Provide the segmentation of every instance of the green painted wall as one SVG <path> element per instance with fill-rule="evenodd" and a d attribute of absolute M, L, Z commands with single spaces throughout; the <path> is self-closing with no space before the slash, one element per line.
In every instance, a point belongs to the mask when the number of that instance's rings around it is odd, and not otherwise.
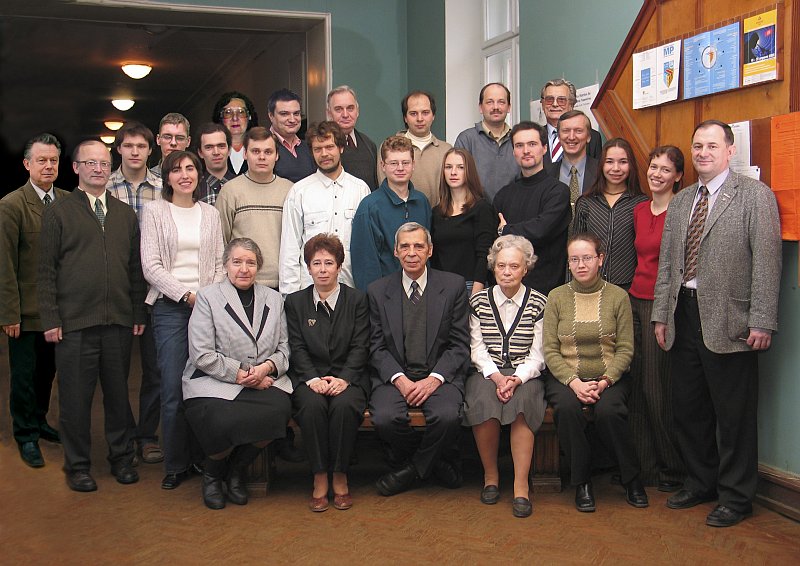
<path fill-rule="evenodd" d="M 432 128 L 434 135 L 441 139 L 445 139 L 446 115 L 444 111 L 445 103 L 445 13 L 444 0 L 407 0 L 408 24 L 407 38 L 408 44 L 408 90 L 426 90 L 433 95 L 437 103 L 437 114 Z M 398 95 L 394 117 L 401 118 L 400 102 L 405 93 Z M 398 126 L 404 125 L 400 118 Z"/>

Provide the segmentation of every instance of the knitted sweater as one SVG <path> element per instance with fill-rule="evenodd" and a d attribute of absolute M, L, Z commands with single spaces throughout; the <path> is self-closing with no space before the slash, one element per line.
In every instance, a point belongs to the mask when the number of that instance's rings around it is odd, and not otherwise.
<path fill-rule="evenodd" d="M 103 227 L 90 207 L 87 195 L 81 189 L 75 189 L 72 193 L 56 200 L 44 209 L 40 245 L 39 268 L 39 303 L 42 326 L 45 330 L 61 327 L 64 333 L 101 325 L 115 325 L 130 326 L 146 323 L 145 299 L 146 287 L 141 268 L 139 223 L 133 208 L 114 198 L 106 197 L 107 210 Z"/>
<path fill-rule="evenodd" d="M 253 239 L 261 250 L 264 262 L 256 277 L 257 282 L 277 289 L 279 282 L 279 256 L 283 206 L 287 195 L 292 186 L 292 181 L 276 176 L 269 183 L 259 183 L 252 180 L 246 175 L 241 175 L 224 185 L 217 197 L 215 205 L 220 214 L 223 236 L 226 243 L 235 238 L 246 237 Z"/>
<path fill-rule="evenodd" d="M 544 353 L 547 366 L 554 377 L 566 385 L 576 378 L 586 381 L 597 380 L 605 375 L 615 383 L 628 369 L 633 356 L 633 326 L 631 309 L 628 294 L 622 289 L 599 278 L 592 286 L 585 287 L 574 281 L 553 289 L 548 297 L 544 320 Z"/>

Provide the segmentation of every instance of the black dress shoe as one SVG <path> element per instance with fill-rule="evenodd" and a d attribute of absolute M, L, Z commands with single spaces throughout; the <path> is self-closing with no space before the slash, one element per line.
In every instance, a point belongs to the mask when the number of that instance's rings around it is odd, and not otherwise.
<path fill-rule="evenodd" d="M 412 463 L 408 463 L 401 469 L 387 473 L 377 480 L 376 486 L 380 494 L 386 496 L 392 496 L 404 492 L 411 488 L 419 476 L 415 467 Z"/>
<path fill-rule="evenodd" d="M 66 475 L 66 480 L 69 488 L 74 491 L 81 492 L 92 492 L 97 490 L 97 485 L 95 481 L 87 470 L 79 470 L 75 471 L 69 472 Z"/>
<path fill-rule="evenodd" d="M 37 442 L 33 441 L 19 443 L 19 450 L 21 458 L 28 466 L 35 468 L 43 467 L 45 464 L 42 454 Z"/>
<path fill-rule="evenodd" d="M 514 517 L 521 518 L 529 517 L 532 513 L 532 505 L 529 499 L 524 497 L 517 497 L 512 500 L 512 512 Z"/>
<path fill-rule="evenodd" d="M 752 511 L 747 513 L 742 513 L 723 505 L 719 505 L 707 516 L 706 525 L 714 527 L 730 527 L 740 522 L 746 517 L 752 515 Z"/>
<path fill-rule="evenodd" d="M 449 489 L 455 489 L 460 488 L 463 482 L 463 477 L 461 473 L 455 465 L 447 461 L 439 459 L 434 466 L 433 474 L 440 484 Z"/>
<path fill-rule="evenodd" d="M 39 437 L 44 440 L 54 443 L 60 443 L 60 436 L 58 431 L 45 422 L 39 426 Z"/>
<path fill-rule="evenodd" d="M 224 509 L 226 500 L 222 485 L 223 485 L 222 479 L 204 472 L 202 480 L 202 492 L 205 505 L 209 508 L 215 510 Z"/>
<path fill-rule="evenodd" d="M 669 493 L 678 491 L 682 486 L 682 482 L 670 480 L 659 480 L 657 486 L 658 491 L 663 492 L 667 492 Z"/>
<path fill-rule="evenodd" d="M 111 473 L 115 476 L 118 483 L 127 485 L 135 483 L 139 481 L 139 475 L 130 463 L 121 463 L 114 466 L 112 466 Z"/>
<path fill-rule="evenodd" d="M 188 479 L 190 475 L 188 469 L 187 471 L 176 473 L 167 473 L 163 479 L 161 483 L 161 489 L 168 490 L 172 490 L 177 488 L 184 481 Z"/>
<path fill-rule="evenodd" d="M 716 495 L 712 494 L 696 494 L 686 489 L 682 489 L 675 494 L 669 497 L 666 503 L 667 507 L 673 509 L 687 509 L 703 503 L 713 501 L 716 499 Z"/>
<path fill-rule="evenodd" d="M 640 479 L 637 477 L 625 485 L 626 500 L 629 505 L 639 508 L 645 508 L 649 506 L 648 496 Z"/>
<path fill-rule="evenodd" d="M 481 492 L 480 499 L 481 503 L 488 505 L 492 505 L 497 503 L 499 501 L 500 495 L 499 487 L 495 485 L 488 485 L 483 488 Z"/>
<path fill-rule="evenodd" d="M 583 483 L 585 484 L 580 484 L 576 487 L 575 504 L 578 511 L 583 512 L 594 512 L 596 508 L 592 485 L 591 483 Z"/>

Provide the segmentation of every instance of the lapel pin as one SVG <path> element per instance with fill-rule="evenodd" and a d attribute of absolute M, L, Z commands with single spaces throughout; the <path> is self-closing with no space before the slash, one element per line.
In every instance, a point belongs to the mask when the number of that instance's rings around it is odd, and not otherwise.
<path fill-rule="evenodd" d="M 316 323 L 317 322 L 316 319 L 308 319 L 307 322 L 309 327 L 313 327 Z"/>

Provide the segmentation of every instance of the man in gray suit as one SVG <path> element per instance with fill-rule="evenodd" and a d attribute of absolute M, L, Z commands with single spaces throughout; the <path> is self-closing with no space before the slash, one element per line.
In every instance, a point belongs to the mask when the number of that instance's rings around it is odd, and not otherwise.
<path fill-rule="evenodd" d="M 677 442 L 688 471 L 684 488 L 666 501 L 669 508 L 682 509 L 718 499 L 718 504 L 705 520 L 708 526 L 725 527 L 734 525 L 752 513 L 752 503 L 757 487 L 757 429 L 756 422 L 758 379 L 757 352 L 769 348 L 772 334 L 777 328 L 777 309 L 781 263 L 780 221 L 775 197 L 767 185 L 730 171 L 729 162 L 735 152 L 734 139 L 730 126 L 717 120 L 708 120 L 695 127 L 691 154 L 700 181 L 677 194 L 668 208 L 663 235 L 652 319 L 659 346 L 672 352 L 672 390 Z"/>

